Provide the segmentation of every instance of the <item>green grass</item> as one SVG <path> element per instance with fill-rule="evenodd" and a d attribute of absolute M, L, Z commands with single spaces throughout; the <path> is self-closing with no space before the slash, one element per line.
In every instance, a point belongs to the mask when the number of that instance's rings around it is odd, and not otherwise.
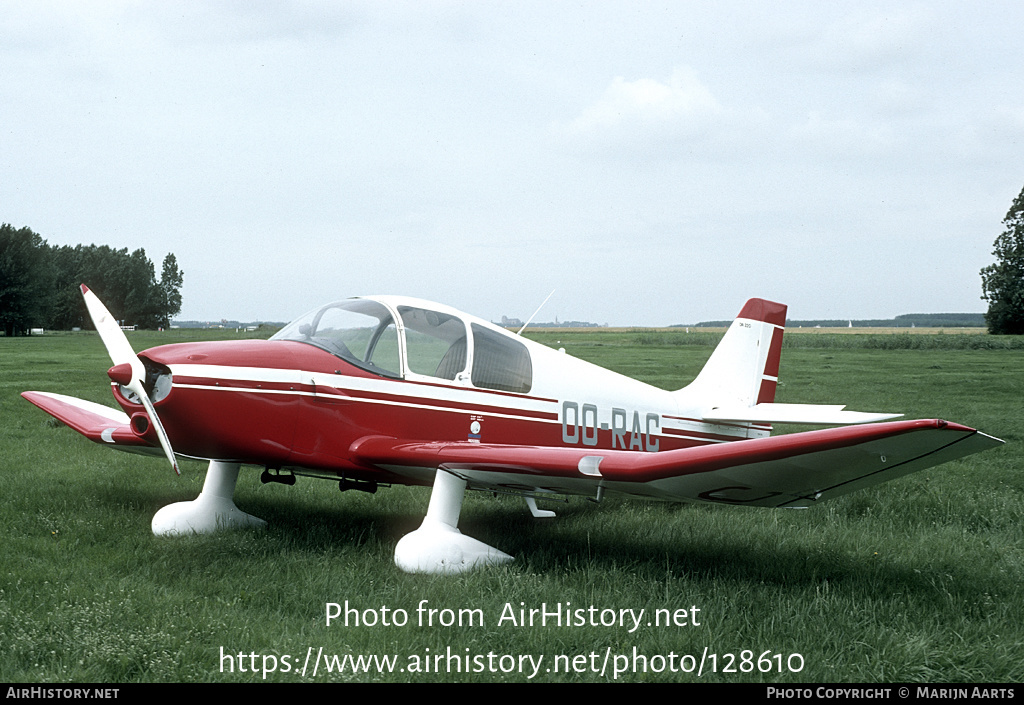
<path fill-rule="evenodd" d="M 600 506 L 581 500 L 556 506 L 556 520 L 532 520 L 520 499 L 469 493 L 462 513 L 461 530 L 516 556 L 512 565 L 455 576 L 409 576 L 393 567 L 394 543 L 422 520 L 430 490 L 395 486 L 375 494 L 339 493 L 333 483 L 302 479 L 293 487 L 259 484 L 257 470 L 244 469 L 236 494 L 238 506 L 271 522 L 268 529 L 180 539 L 154 538 L 148 524 L 159 506 L 197 496 L 205 466 L 187 460 L 178 479 L 163 460 L 107 451 L 58 425 L 17 395 L 25 389 L 53 390 L 112 405 L 105 369 L 111 364 L 95 334 L 0 339 L 0 449 L 5 487 L 0 509 L 0 682 L 259 681 L 261 673 L 238 672 L 238 653 L 285 658 L 298 669 L 309 648 L 339 655 L 397 655 L 402 668 L 416 655 L 544 655 L 539 681 L 612 681 L 612 659 L 604 676 L 589 669 L 610 655 L 658 657 L 717 654 L 717 673 L 642 672 L 629 662 L 619 681 L 740 682 L 1015 682 L 1024 677 L 1020 655 L 1024 646 L 1024 483 L 1020 421 L 1024 416 L 1024 351 L 1016 349 L 875 349 L 866 345 L 784 350 L 778 401 L 847 403 L 852 410 L 903 411 L 910 417 L 940 417 L 975 426 L 1009 441 L 1005 446 L 800 512 L 607 500 Z M 531 337 L 665 388 L 682 387 L 711 352 L 710 344 L 638 343 L 636 333 L 543 332 Z M 517 626 L 497 623 L 505 606 L 533 608 L 567 602 L 573 607 L 647 610 L 699 608 L 699 626 L 641 627 L 634 632 L 615 626 Z M 324 673 L 273 673 L 267 681 L 524 681 L 523 673 Z M 326 626 L 325 604 L 347 602 L 360 610 L 403 609 L 411 620 L 406 626 Z M 469 626 L 418 626 L 415 609 L 424 600 L 434 609 L 479 609 L 486 623 Z M 135 349 L 183 339 L 211 339 L 208 332 L 134 333 Z M 757 672 L 757 657 L 801 654 L 801 672 Z M 583 672 L 549 673 L 557 654 L 583 657 Z M 221 672 L 221 650 L 235 656 L 235 672 Z"/>

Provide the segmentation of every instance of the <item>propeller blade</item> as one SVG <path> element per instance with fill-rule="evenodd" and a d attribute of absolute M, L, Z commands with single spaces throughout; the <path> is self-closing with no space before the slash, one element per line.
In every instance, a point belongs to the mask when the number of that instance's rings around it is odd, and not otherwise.
<path fill-rule="evenodd" d="M 145 376 L 145 367 L 135 353 L 116 319 L 110 313 L 100 299 L 83 283 L 81 289 L 90 316 L 105 346 L 112 361 L 115 366 L 126 363 L 131 366 L 133 380 L 143 380 Z"/>
<path fill-rule="evenodd" d="M 156 432 L 162 448 L 176 474 L 180 476 L 180 471 L 168 437 L 152 402 L 144 388 L 145 366 L 135 353 L 119 324 L 99 299 L 86 285 L 82 283 L 81 290 L 90 316 L 102 340 L 115 367 L 126 363 L 131 369 L 131 379 L 125 386 L 140 399 Z"/>
<path fill-rule="evenodd" d="M 178 476 L 180 476 L 180 471 L 173 451 L 171 447 L 169 439 L 152 402 L 140 383 L 137 389 L 130 386 L 128 387 L 137 394 L 141 400 L 153 424 L 166 457 L 170 462 L 173 469 Z"/>

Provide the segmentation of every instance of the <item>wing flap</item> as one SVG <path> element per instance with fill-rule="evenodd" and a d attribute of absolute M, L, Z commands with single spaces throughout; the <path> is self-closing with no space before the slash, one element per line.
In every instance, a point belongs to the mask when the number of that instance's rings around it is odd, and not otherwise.
<path fill-rule="evenodd" d="M 914 420 L 836 428 L 653 453 L 560 447 L 508 446 L 461 442 L 403 442 L 383 437 L 368 437 L 353 444 L 353 455 L 363 462 L 400 473 L 416 470 L 422 475 L 441 468 L 466 478 L 472 488 L 593 495 L 600 484 L 607 491 L 634 496 L 679 501 L 698 501 L 767 506 L 804 506 L 1003 444 L 1000 440 L 961 425 L 938 420 Z"/>
<path fill-rule="evenodd" d="M 845 410 L 845 405 L 788 404 L 782 403 L 761 403 L 751 406 L 714 407 L 702 414 L 703 420 L 712 422 L 787 423 L 836 425 L 857 424 L 890 420 L 902 416 L 902 414 L 859 412 Z"/>
<path fill-rule="evenodd" d="M 21 393 L 25 399 L 89 439 L 97 443 L 122 450 L 147 454 L 162 455 L 161 450 L 150 445 L 131 430 L 129 417 L 122 411 L 82 399 L 54 393 L 29 391 Z"/>

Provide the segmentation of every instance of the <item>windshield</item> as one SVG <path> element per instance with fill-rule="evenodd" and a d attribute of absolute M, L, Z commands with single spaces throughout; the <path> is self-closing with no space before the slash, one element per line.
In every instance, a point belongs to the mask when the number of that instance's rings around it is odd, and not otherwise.
<path fill-rule="evenodd" d="M 349 299 L 318 308 L 298 318 L 273 336 L 270 340 L 291 340 L 314 345 L 366 370 L 379 374 L 396 377 L 400 375 L 399 351 L 397 329 L 388 309 L 381 304 L 374 301 L 362 299 Z"/>

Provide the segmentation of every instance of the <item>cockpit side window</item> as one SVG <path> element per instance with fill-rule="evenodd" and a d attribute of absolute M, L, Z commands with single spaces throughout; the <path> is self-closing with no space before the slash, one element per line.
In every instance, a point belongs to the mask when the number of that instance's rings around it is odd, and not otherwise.
<path fill-rule="evenodd" d="M 407 368 L 413 373 L 450 380 L 455 380 L 458 374 L 466 369 L 467 355 L 466 327 L 462 320 L 454 316 L 426 309 L 401 305 L 398 310 L 405 328 L 407 361 Z"/>
<path fill-rule="evenodd" d="M 476 324 L 471 325 L 474 341 L 474 352 L 472 370 L 472 382 L 474 386 L 494 390 L 528 393 L 532 387 L 532 362 L 527 348 L 519 341 Z"/>

